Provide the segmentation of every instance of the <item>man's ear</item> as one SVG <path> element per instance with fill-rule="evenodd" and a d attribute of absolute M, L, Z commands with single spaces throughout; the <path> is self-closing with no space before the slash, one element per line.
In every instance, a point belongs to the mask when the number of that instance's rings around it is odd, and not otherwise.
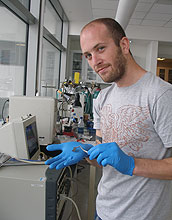
<path fill-rule="evenodd" d="M 123 54 L 126 55 L 129 53 L 130 47 L 129 39 L 127 37 L 123 37 L 120 41 L 120 46 Z"/>

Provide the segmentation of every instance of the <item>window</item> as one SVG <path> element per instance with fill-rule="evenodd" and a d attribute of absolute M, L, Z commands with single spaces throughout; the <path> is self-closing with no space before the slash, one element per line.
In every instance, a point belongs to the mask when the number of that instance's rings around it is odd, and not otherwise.
<path fill-rule="evenodd" d="M 12 95 L 23 95 L 24 93 L 25 76 L 26 54 L 26 41 L 27 25 L 10 11 L 3 5 L 0 9 L 0 97 L 8 97 Z"/>
<path fill-rule="evenodd" d="M 45 0 L 45 5 L 44 10 L 43 39 L 43 43 L 41 57 L 40 85 L 38 91 L 41 96 L 51 96 L 56 97 L 56 91 L 59 87 L 60 83 L 60 77 L 62 72 L 65 73 L 64 66 L 65 63 L 62 63 L 62 59 L 63 61 L 65 60 L 63 51 L 64 51 L 67 44 L 67 40 L 66 33 L 68 36 L 68 32 L 65 30 L 68 30 L 67 19 L 58 1 Z M 63 57 L 61 60 L 61 56 Z"/>
<path fill-rule="evenodd" d="M 41 73 L 42 71 L 41 80 L 41 96 L 55 96 L 57 87 L 59 82 L 59 73 L 60 67 L 59 69 L 60 57 L 60 51 L 45 39 L 43 39 L 43 51 L 42 66 Z"/>
<path fill-rule="evenodd" d="M 53 7 L 49 0 L 46 0 L 45 10 L 44 25 L 45 28 L 60 42 L 62 42 L 62 21 L 61 19 L 54 8 Z"/>
<path fill-rule="evenodd" d="M 168 78 L 168 82 L 172 84 L 172 69 L 170 69 L 169 72 Z"/>
<path fill-rule="evenodd" d="M 1 114 L 4 104 L 9 96 L 16 95 L 22 95 L 33 96 L 37 94 L 47 96 L 54 96 L 54 92 L 59 86 L 59 81 L 61 76 L 65 79 L 66 57 L 66 52 L 68 33 L 68 20 L 58 0 L 47 0 L 43 1 L 39 0 L 17 0 L 13 1 L 1 0 L 0 3 L 0 119 L 2 118 L 2 114 Z M 7 104 L 3 112 L 7 113 Z"/>
<path fill-rule="evenodd" d="M 30 5 L 30 0 L 19 0 L 28 10 Z"/>

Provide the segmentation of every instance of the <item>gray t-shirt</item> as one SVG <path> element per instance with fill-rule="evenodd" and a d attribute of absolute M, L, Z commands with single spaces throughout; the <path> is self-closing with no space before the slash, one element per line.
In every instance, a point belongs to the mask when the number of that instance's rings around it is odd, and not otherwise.
<path fill-rule="evenodd" d="M 100 92 L 98 97 L 94 102 L 94 129 L 101 129 L 103 143 L 110 142 L 116 142 L 119 146 L 126 154 L 131 155 L 137 158 L 149 158 L 158 160 L 172 156 L 172 86 L 151 73 L 147 72 L 138 82 L 128 87 L 118 87 L 115 83 Z M 96 201 L 96 207 L 99 217 L 103 220 L 172 220 L 172 180 L 162 180 L 147 178 L 139 176 L 130 176 L 121 174 L 113 167 L 107 165 L 103 170 L 103 174 L 98 186 L 98 195 Z"/>

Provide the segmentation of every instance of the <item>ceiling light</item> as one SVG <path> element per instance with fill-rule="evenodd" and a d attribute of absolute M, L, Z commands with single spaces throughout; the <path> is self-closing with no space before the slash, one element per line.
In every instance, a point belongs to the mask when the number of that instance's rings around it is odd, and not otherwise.
<path fill-rule="evenodd" d="M 157 58 L 157 60 L 161 61 L 165 60 L 165 58 Z"/>
<path fill-rule="evenodd" d="M 24 48 L 25 44 L 23 43 L 17 43 L 16 46 L 23 46 Z"/>

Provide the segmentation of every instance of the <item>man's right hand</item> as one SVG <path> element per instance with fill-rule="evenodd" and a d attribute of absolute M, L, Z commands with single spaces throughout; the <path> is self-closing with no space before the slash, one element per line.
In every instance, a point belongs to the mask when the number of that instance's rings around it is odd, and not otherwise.
<path fill-rule="evenodd" d="M 67 143 L 57 144 L 48 145 L 46 149 L 49 151 L 53 151 L 60 150 L 62 151 L 59 155 L 54 157 L 50 159 L 45 162 L 46 165 L 50 165 L 49 168 L 51 169 L 55 168 L 57 169 L 61 169 L 67 166 L 78 163 L 81 160 L 85 157 L 87 157 L 87 153 L 85 152 L 79 147 L 78 146 L 80 146 L 87 151 L 92 147 L 94 146 L 90 144 L 85 144 L 78 142 L 65 142 Z M 78 147 L 75 151 L 72 150 L 76 147 Z"/>

